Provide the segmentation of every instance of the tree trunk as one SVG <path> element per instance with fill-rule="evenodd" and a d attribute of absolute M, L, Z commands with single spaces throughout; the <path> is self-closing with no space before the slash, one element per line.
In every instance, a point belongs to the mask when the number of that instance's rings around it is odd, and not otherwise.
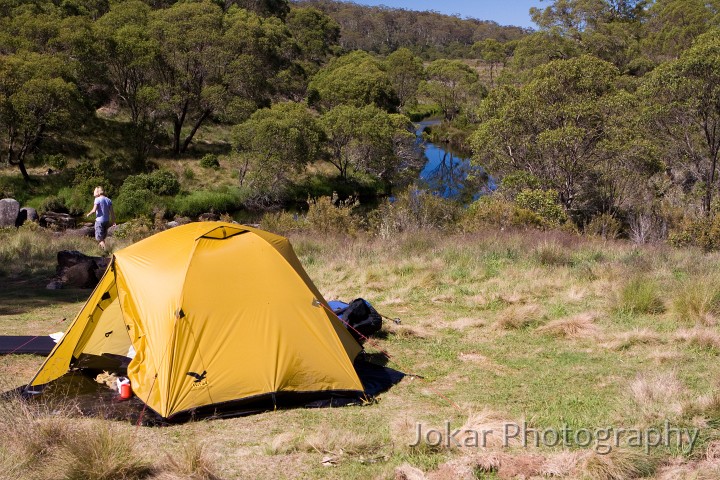
<path fill-rule="evenodd" d="M 29 184 L 30 178 L 30 177 L 27 171 L 23 160 L 19 160 L 17 164 L 25 182 Z"/>
<path fill-rule="evenodd" d="M 211 110 L 205 110 L 193 127 L 191 131 L 183 143 L 180 153 L 185 153 L 189 147 L 189 146 L 192 141 L 194 136 L 201 125 L 211 114 Z"/>
<path fill-rule="evenodd" d="M 183 106 L 182 111 L 180 115 L 175 117 L 174 121 L 173 144 L 173 154 L 178 156 L 181 152 L 181 136 L 182 128 L 184 123 L 188 108 L 188 101 L 186 100 Z"/>

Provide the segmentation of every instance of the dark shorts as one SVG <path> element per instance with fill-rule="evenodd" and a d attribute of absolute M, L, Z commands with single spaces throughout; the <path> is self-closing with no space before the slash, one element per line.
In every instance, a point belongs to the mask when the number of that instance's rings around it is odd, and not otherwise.
<path fill-rule="evenodd" d="M 96 221 L 94 226 L 95 232 L 95 239 L 98 241 L 102 241 L 106 239 L 109 225 L 109 222 L 98 222 Z"/>

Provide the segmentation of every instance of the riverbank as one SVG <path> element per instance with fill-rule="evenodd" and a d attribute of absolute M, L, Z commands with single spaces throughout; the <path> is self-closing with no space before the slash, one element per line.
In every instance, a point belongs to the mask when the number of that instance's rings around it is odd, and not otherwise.
<path fill-rule="evenodd" d="M 419 469 L 430 478 L 465 478 L 486 473 L 502 478 L 551 474 L 561 478 L 679 478 L 683 475 L 716 476 L 720 466 L 714 455 L 720 432 L 712 421 L 720 411 L 717 358 L 720 353 L 718 254 L 584 238 L 555 232 L 508 233 L 489 229 L 479 234 L 463 235 L 421 230 L 385 237 L 290 233 L 293 245 L 307 271 L 327 299 L 368 298 L 384 315 L 402 318 L 401 325 L 385 324 L 385 332 L 368 351 L 386 350 L 393 356 L 389 366 L 424 378 L 407 378 L 371 405 L 345 408 L 280 410 L 242 418 L 196 422 L 157 430 L 39 411 L 26 416 L 15 403 L 3 403 L 2 438 L 24 439 L 18 428 L 62 436 L 81 432 L 96 455 L 85 463 L 104 463 L 120 443 L 149 468 L 155 478 L 175 478 L 169 459 L 187 467 L 197 458 L 195 476 L 205 469 L 220 478 L 390 478 Z M 435 445 L 433 437 L 412 448 L 419 430 L 463 430 L 465 435 L 526 423 L 529 431 L 635 429 L 645 432 L 666 427 L 699 431 L 691 453 L 678 448 L 677 443 L 633 446 L 629 435 L 621 434 L 620 445 L 601 455 L 595 445 L 524 445 L 515 438 L 505 447 L 490 435 L 486 446 Z M 46 293 L 33 281 L 45 273 L 38 265 L 22 278 L 0 282 L 0 333 L 33 335 L 63 330 L 90 292 L 77 290 Z M 21 478 L 26 472 L 68 468 L 65 459 L 79 447 L 60 441 L 51 449 L 37 448 L 43 437 L 36 434 L 25 441 L 0 441 L 4 471 Z M 2 388 L 14 387 L 30 378 L 43 359 L 26 356 L 0 357 Z M 27 459 L 35 470 L 17 471 L 18 459 Z"/>

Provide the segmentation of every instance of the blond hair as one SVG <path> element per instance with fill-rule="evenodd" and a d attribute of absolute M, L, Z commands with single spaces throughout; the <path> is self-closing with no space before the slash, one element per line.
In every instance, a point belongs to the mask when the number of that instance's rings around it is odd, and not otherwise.
<path fill-rule="evenodd" d="M 96 186 L 93 193 L 95 194 L 93 195 L 104 195 L 104 190 L 102 186 Z"/>

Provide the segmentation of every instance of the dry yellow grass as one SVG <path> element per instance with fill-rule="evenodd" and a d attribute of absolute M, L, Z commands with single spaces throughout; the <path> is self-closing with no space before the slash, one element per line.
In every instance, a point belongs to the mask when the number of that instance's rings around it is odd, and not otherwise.
<path fill-rule="evenodd" d="M 571 317 L 554 320 L 536 329 L 540 333 L 545 333 L 565 338 L 591 338 L 596 336 L 600 333 L 600 329 L 594 322 L 598 315 L 596 312 L 586 312 Z"/>
<path fill-rule="evenodd" d="M 629 386 L 632 397 L 644 418 L 649 420 L 676 417 L 683 412 L 682 400 L 688 394 L 685 386 L 678 378 L 676 372 L 672 371 L 639 374 Z"/>
<path fill-rule="evenodd" d="M 543 311 L 542 306 L 535 304 L 528 304 L 526 305 L 511 305 L 499 313 L 494 324 L 497 329 L 504 330 L 511 330 L 524 328 L 536 322 L 542 317 Z"/>

